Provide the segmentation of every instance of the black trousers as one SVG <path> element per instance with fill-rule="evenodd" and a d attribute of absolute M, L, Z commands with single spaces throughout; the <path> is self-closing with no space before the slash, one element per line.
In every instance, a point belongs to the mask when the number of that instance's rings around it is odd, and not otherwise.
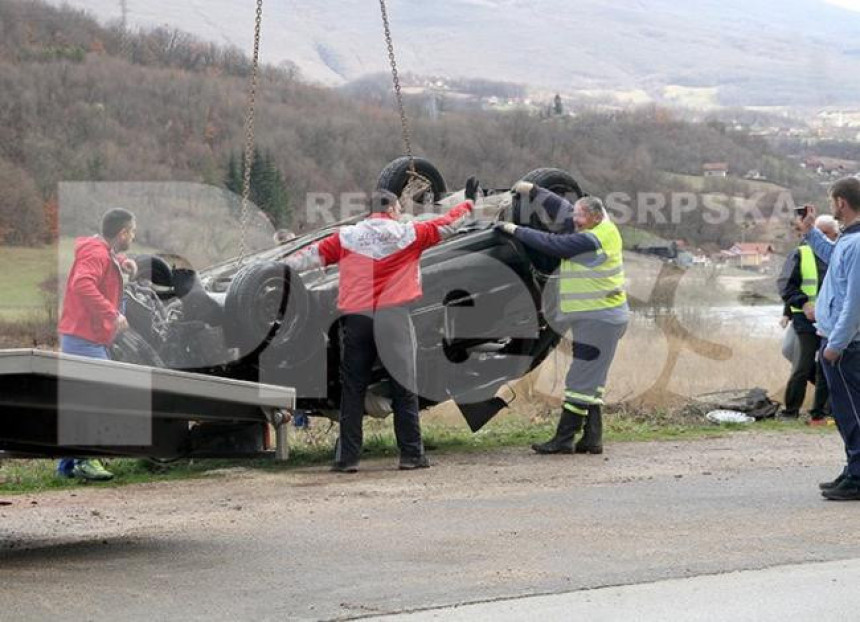
<path fill-rule="evenodd" d="M 342 317 L 340 322 L 341 360 L 340 370 L 341 384 L 340 436 L 335 458 L 339 462 L 358 462 L 363 441 L 363 418 L 365 411 L 365 396 L 375 361 L 379 357 L 391 377 L 392 400 L 395 435 L 402 456 L 417 457 L 424 453 L 419 420 L 419 403 L 416 393 L 416 342 L 414 328 L 407 309 L 400 308 L 377 310 L 374 314 L 353 314 Z"/>
<path fill-rule="evenodd" d="M 843 472 L 860 479 L 860 342 L 853 342 L 844 350 L 840 359 L 832 364 L 823 359 L 823 352 L 827 345 L 826 339 L 822 339 L 821 354 L 823 370 L 831 392 L 834 418 L 845 445 L 847 466 Z"/>
<path fill-rule="evenodd" d="M 820 339 L 817 335 L 810 333 L 799 333 L 800 353 L 799 360 L 793 371 L 786 387 L 785 400 L 785 410 L 789 413 L 798 413 L 805 398 L 807 385 L 808 382 L 814 382 L 815 386 L 814 400 L 811 412 L 814 416 L 822 416 L 828 413 L 827 403 L 829 398 L 829 389 L 820 364 L 816 360 L 816 356 L 820 343 Z"/>

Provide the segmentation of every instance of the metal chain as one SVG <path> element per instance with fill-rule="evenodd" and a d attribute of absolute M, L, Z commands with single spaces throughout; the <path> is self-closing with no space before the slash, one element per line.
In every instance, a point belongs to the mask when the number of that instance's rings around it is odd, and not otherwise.
<path fill-rule="evenodd" d="M 245 124 L 245 144 L 241 215 L 240 220 L 241 224 L 240 247 L 238 262 L 239 268 L 243 265 L 246 253 L 248 220 L 251 185 L 251 171 L 254 155 L 255 131 L 255 112 L 259 67 L 259 54 L 261 31 L 263 0 L 257 0 L 255 22 L 255 26 L 252 63 Z"/>
<path fill-rule="evenodd" d="M 409 159 L 410 172 L 414 175 L 416 174 L 408 121 L 404 105 L 401 87 L 388 15 L 385 0 L 379 0 L 382 16 L 385 37 L 392 74 L 396 100 L 400 116 L 402 136 L 406 154 Z"/>

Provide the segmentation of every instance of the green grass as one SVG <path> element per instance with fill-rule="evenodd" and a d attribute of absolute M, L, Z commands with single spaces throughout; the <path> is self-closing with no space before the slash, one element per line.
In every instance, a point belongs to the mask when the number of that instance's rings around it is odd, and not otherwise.
<path fill-rule="evenodd" d="M 29 309 L 40 308 L 43 304 L 43 295 L 39 285 L 47 279 L 56 268 L 57 259 L 56 248 L 49 246 L 36 248 L 0 247 L 0 263 L 4 268 L 0 273 L 0 301 L 0 312 L 5 317 L 11 319 L 19 319 L 20 315 Z"/>
<path fill-rule="evenodd" d="M 0 247 L 0 266 L 4 266 L 0 273 L 0 320 L 11 321 L 18 321 L 31 318 L 35 315 L 44 314 L 45 295 L 40 285 L 59 270 L 62 274 L 68 272 L 74 258 L 74 238 L 62 238 L 58 245 L 48 245 L 40 247 Z M 132 249 L 133 253 L 148 253 L 157 252 L 152 249 L 135 245 Z"/>
<path fill-rule="evenodd" d="M 75 480 L 57 478 L 54 473 L 55 460 L 6 460 L 0 468 L 0 494 L 34 493 L 88 486 L 112 487 L 149 482 L 167 481 L 201 477 L 212 470 L 239 467 L 263 471 L 282 471 L 304 466 L 329 464 L 337 428 L 319 420 L 312 420 L 312 429 L 306 432 L 291 430 L 291 456 L 288 463 L 282 464 L 269 460 L 207 460 L 183 461 L 163 466 L 137 459 L 114 459 L 108 465 L 117 477 L 111 483 L 85 484 Z M 606 443 L 670 440 L 690 440 L 734 434 L 761 432 L 800 432 L 818 434 L 833 433 L 834 428 L 811 428 L 800 422 L 767 421 L 749 425 L 728 425 L 718 426 L 657 411 L 649 414 L 616 414 L 607 416 L 605 439 Z M 526 451 L 531 443 L 546 440 L 554 433 L 555 419 L 527 420 L 512 414 L 493 421 L 478 433 L 473 434 L 464 426 L 427 421 L 424 425 L 424 441 L 432 455 L 479 452 L 516 447 Z M 397 453 L 391 421 L 366 421 L 364 458 L 395 457 Z"/>

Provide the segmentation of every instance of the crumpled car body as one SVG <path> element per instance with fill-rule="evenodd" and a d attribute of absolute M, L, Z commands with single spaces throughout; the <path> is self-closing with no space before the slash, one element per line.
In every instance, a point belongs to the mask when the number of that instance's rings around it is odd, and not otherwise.
<path fill-rule="evenodd" d="M 127 288 L 127 314 L 132 330 L 118 338 L 112 354 L 120 360 L 296 388 L 299 409 L 336 419 L 340 400 L 337 265 L 293 274 L 282 261 L 358 218 L 299 236 L 279 246 L 195 272 L 152 257 L 141 257 L 141 279 Z M 493 396 L 507 383 L 521 377 L 540 364 L 560 340 L 543 311 L 551 273 L 557 262 L 528 250 L 516 240 L 493 229 L 494 219 L 509 219 L 546 230 L 554 228 L 553 215 L 522 212 L 520 202 L 507 191 L 490 192 L 480 202 L 480 215 L 455 235 L 423 253 L 421 263 L 424 296 L 409 306 L 417 341 L 418 394 L 423 408 L 454 399 L 474 431 L 480 428 L 506 404 Z M 380 362 L 376 365 L 365 402 L 368 416 L 384 416 L 391 412 L 389 378 Z M 554 169 L 539 169 L 526 176 L 557 192 L 582 196 L 580 188 L 568 174 Z M 383 170 L 378 186 L 401 194 L 410 191 L 403 158 Z M 436 214 L 462 200 L 462 192 L 448 195 L 434 166 L 431 182 Z M 433 165 L 421 160 L 424 173 Z"/>

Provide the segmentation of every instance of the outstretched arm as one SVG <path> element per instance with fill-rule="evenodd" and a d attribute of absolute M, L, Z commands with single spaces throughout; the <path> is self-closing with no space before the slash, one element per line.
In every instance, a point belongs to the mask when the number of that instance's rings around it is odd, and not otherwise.
<path fill-rule="evenodd" d="M 814 227 L 806 234 L 805 238 L 817 257 L 823 261 L 829 264 L 832 253 L 836 243 L 830 241 L 819 229 Z"/>
<path fill-rule="evenodd" d="M 422 249 L 429 248 L 454 235 L 468 219 L 473 208 L 472 201 L 466 201 L 454 207 L 441 217 L 428 221 L 415 224 L 417 241 Z"/>
<path fill-rule="evenodd" d="M 287 258 L 285 262 L 291 269 L 297 272 L 302 272 L 314 268 L 323 267 L 340 261 L 342 254 L 342 250 L 339 233 L 335 233 L 303 250 L 298 253 Z"/>
<path fill-rule="evenodd" d="M 558 258 L 567 259 L 586 253 L 593 253 L 599 250 L 599 243 L 594 235 L 590 232 L 563 234 L 554 234 L 535 231 L 524 227 L 517 227 L 513 236 L 527 246 L 547 255 Z"/>

